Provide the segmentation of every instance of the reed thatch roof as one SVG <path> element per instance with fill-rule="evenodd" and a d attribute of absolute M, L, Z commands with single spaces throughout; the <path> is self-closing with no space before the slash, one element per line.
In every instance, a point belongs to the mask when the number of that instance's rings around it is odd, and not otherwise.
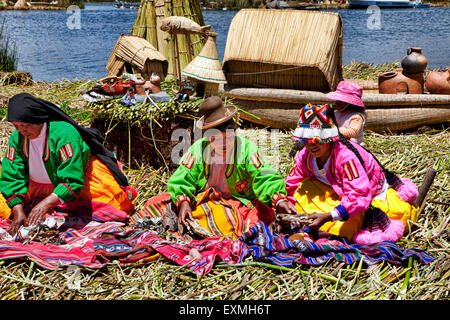
<path fill-rule="evenodd" d="M 337 13 L 296 10 L 277 10 L 243 9 L 238 12 L 230 24 L 224 56 L 223 66 L 229 86 L 248 86 L 327 91 L 334 90 L 338 83 L 342 78 L 342 51 L 343 25 L 341 17 Z"/>
<path fill-rule="evenodd" d="M 186 76 L 194 78 L 202 81 L 216 83 L 226 83 L 225 75 L 222 70 L 222 66 L 218 58 L 216 43 L 216 34 L 210 34 L 205 45 L 202 50 L 197 57 L 196 57 L 183 69 L 182 74 Z"/>
<path fill-rule="evenodd" d="M 127 63 L 132 67 L 134 72 L 140 71 L 138 72 L 151 75 L 152 72 L 156 72 L 163 80 L 167 74 L 168 68 L 168 62 L 162 54 L 157 50 L 146 40 L 144 38 L 132 35 L 121 35 L 118 40 L 108 60 L 106 68 L 110 75 L 114 75 L 117 76 L 122 74 Z"/>

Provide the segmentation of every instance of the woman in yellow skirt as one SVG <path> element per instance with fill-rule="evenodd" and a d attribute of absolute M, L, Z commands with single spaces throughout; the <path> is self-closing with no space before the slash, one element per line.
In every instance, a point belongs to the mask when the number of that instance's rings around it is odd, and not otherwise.
<path fill-rule="evenodd" d="M 312 222 L 308 227 L 318 229 L 340 236 L 359 244 L 368 244 L 387 240 L 395 242 L 401 238 L 409 220 L 416 221 L 418 209 L 414 202 L 418 193 L 417 186 L 408 179 L 401 179 L 382 167 L 375 157 L 363 147 L 347 140 L 340 134 L 333 120 L 333 113 L 329 105 L 314 105 L 308 104 L 301 109 L 298 125 L 292 137 L 293 141 L 305 143 L 305 148 L 296 154 L 295 163 L 286 180 L 286 186 L 289 200 L 296 208 L 298 212 L 311 214 Z"/>

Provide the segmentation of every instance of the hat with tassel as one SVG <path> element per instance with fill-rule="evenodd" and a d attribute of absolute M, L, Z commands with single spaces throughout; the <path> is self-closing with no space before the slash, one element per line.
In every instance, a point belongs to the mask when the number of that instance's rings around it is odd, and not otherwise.
<path fill-rule="evenodd" d="M 339 135 L 338 130 L 331 117 L 330 118 L 331 107 L 327 104 L 319 105 L 307 104 L 301 109 L 297 127 L 295 130 L 291 139 L 296 142 L 309 143 L 324 143 L 339 140 Z"/>

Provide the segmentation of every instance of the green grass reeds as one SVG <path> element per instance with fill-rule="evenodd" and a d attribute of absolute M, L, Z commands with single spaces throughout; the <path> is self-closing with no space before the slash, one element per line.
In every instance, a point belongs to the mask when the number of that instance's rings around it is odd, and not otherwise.
<path fill-rule="evenodd" d="M 7 35 L 7 31 L 4 18 L 0 25 L 0 71 L 7 72 L 11 72 L 17 69 L 18 60 L 17 49 L 15 45 Z"/>

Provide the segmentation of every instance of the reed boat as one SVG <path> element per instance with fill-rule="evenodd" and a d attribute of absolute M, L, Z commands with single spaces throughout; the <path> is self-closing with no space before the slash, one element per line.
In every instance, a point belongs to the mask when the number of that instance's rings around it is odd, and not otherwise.
<path fill-rule="evenodd" d="M 440 123 L 450 121 L 450 95 L 424 94 L 381 94 L 363 87 L 364 91 L 362 99 L 366 107 L 367 118 L 365 125 L 365 129 L 377 132 L 390 131 L 398 131 L 410 129 L 425 125 Z M 232 98 L 235 104 L 245 111 L 240 113 L 241 118 L 254 123 L 278 129 L 294 129 L 297 124 L 300 108 L 307 103 L 320 104 L 334 102 L 325 97 L 326 93 L 315 91 L 261 88 L 230 88 L 222 87 L 220 93 L 228 98 Z"/>
<path fill-rule="evenodd" d="M 228 84 L 219 89 L 219 93 L 233 100 L 242 111 L 240 116 L 248 121 L 275 128 L 296 128 L 300 108 L 306 103 L 333 103 L 325 97 L 328 92 L 334 91 L 338 83 L 343 80 L 342 67 L 343 23 L 339 13 L 301 10 L 251 9 L 243 9 L 238 12 L 232 20 L 229 28 L 222 67 Z M 363 88 L 363 101 L 367 110 L 367 119 L 365 128 L 375 131 L 404 130 L 427 124 L 441 123 L 450 120 L 450 95 L 414 94 L 378 94 L 378 81 L 357 81 Z"/>

